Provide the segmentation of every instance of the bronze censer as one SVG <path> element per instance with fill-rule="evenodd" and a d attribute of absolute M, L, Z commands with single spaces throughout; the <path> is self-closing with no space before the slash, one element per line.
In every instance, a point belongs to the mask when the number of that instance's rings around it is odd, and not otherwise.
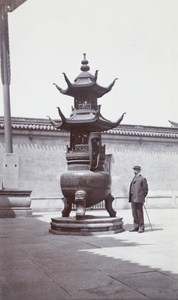
<path fill-rule="evenodd" d="M 119 125 L 123 118 L 124 114 L 115 122 L 111 122 L 103 117 L 100 112 L 100 105 L 97 104 L 97 99 L 110 91 L 115 83 L 116 79 L 106 88 L 97 84 L 97 79 L 98 71 L 96 71 L 94 76 L 89 72 L 90 68 L 85 53 L 81 65 L 81 72 L 72 84 L 64 72 L 64 76 L 67 86 L 66 90 L 61 89 L 57 84 L 55 84 L 56 88 L 64 95 L 72 96 L 74 99 L 74 105 L 70 117 L 66 118 L 61 111 L 59 107 L 58 110 L 61 121 L 55 121 L 50 118 L 52 125 L 59 130 L 64 130 L 70 132 L 70 146 L 67 146 L 67 150 L 66 157 L 68 169 L 66 172 L 61 175 L 61 189 L 65 199 L 65 206 L 62 212 L 62 217 L 69 217 L 72 208 L 72 204 L 76 204 L 76 220 L 85 220 L 85 209 L 105 200 L 105 207 L 111 217 L 115 217 L 116 213 L 112 206 L 112 202 L 114 198 L 111 193 L 111 177 L 106 165 L 107 156 L 105 153 L 105 145 L 102 145 L 101 132 L 111 129 Z"/>

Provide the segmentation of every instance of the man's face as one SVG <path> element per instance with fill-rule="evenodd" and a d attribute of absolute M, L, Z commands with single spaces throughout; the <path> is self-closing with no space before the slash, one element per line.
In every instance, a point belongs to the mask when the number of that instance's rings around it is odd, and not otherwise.
<path fill-rule="evenodd" d="M 136 177 L 140 172 L 140 169 L 138 169 L 134 168 L 134 173 Z"/>

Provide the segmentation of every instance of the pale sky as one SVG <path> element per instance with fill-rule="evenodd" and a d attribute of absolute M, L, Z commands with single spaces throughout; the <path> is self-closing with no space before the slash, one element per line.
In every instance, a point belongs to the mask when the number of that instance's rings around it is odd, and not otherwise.
<path fill-rule="evenodd" d="M 79 74 L 84 52 L 86 53 L 90 68 L 90 73 L 94 74 L 95 70 L 99 70 L 97 83 L 106 88 L 117 76 L 118 80 L 111 91 L 98 100 L 98 104 L 101 104 L 101 112 L 104 117 L 112 121 L 116 121 L 124 111 L 126 114 L 122 124 L 161 126 L 171 127 L 168 119 L 178 123 L 178 0 L 173 0 L 32 0 L 28 0 L 9 15 L 9 34 L 11 58 L 11 83 L 10 87 L 11 103 L 11 116 L 45 118 L 49 115 L 53 118 L 58 118 L 57 107 L 58 105 L 66 117 L 70 116 L 73 98 L 61 94 L 52 83 L 56 83 L 65 90 L 66 84 L 62 74 L 64 71 L 72 83 Z M 0 85 L 0 115 L 4 115 L 3 108 L 2 85 Z"/>

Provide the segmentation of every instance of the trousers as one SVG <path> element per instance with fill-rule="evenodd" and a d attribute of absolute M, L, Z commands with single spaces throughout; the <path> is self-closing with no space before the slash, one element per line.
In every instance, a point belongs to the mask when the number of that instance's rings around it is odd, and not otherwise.
<path fill-rule="evenodd" d="M 132 212 L 134 224 L 134 228 L 144 230 L 144 220 L 143 207 L 143 203 L 138 203 L 131 201 Z"/>

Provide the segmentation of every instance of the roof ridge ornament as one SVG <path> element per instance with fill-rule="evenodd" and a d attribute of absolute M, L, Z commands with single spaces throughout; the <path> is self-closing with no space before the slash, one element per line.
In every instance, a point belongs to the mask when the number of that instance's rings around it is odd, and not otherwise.
<path fill-rule="evenodd" d="M 86 53 L 83 53 L 84 58 L 83 58 L 82 62 L 81 60 L 82 65 L 80 69 L 81 71 L 86 72 L 90 70 L 90 67 L 88 65 L 89 62 L 88 61 L 86 58 Z"/>

